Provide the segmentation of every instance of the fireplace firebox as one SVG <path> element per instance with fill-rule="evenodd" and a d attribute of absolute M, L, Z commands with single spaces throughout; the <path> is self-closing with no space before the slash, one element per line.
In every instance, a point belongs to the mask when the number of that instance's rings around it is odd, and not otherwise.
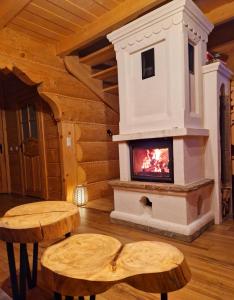
<path fill-rule="evenodd" d="M 155 139 L 137 140 L 129 142 L 130 155 L 131 169 L 131 179 L 134 180 L 144 181 L 163 182 L 174 183 L 173 160 L 173 138 L 157 138 Z"/>

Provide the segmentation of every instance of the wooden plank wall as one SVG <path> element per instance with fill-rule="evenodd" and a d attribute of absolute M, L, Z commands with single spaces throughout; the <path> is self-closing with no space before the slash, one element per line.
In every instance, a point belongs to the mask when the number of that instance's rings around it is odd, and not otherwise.
<path fill-rule="evenodd" d="M 55 48 L 51 45 L 46 43 L 40 43 L 27 36 L 14 31 L 8 28 L 0 31 L 0 69 L 6 67 L 14 72 L 24 81 L 28 84 L 36 83 L 39 84 L 38 90 L 40 95 L 49 103 L 52 108 L 55 118 L 58 122 L 60 145 L 62 161 L 62 180 L 64 184 L 64 196 L 67 200 L 72 201 L 72 192 L 77 184 L 86 184 L 88 188 L 89 200 L 93 200 L 113 193 L 108 184 L 108 180 L 119 177 L 118 156 L 117 145 L 113 143 L 107 133 L 107 129 L 111 129 L 114 134 L 118 132 L 119 115 L 107 106 L 91 91 L 78 80 L 69 74 L 64 67 L 63 60 L 55 55 Z M 71 146 L 67 145 L 67 137 L 72 137 L 72 142 Z"/>

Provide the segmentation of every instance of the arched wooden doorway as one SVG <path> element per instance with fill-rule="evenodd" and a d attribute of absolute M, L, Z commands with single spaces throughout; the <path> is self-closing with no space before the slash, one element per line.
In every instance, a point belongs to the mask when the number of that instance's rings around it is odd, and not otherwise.
<path fill-rule="evenodd" d="M 1 110 L 2 138 L 0 142 L 3 148 L 1 166 L 1 170 L 5 170 L 7 181 L 4 188 L 0 192 L 7 192 L 46 199 L 62 199 L 61 161 L 59 143 L 59 139 L 57 123 L 49 106 L 38 94 L 36 86 L 29 86 L 19 80 L 14 74 L 10 73 L 7 75 L 1 75 Z"/>

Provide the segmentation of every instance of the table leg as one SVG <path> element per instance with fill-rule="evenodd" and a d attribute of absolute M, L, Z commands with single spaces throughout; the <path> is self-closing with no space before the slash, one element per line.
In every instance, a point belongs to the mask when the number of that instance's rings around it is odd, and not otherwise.
<path fill-rule="evenodd" d="M 32 273 L 32 287 L 35 287 L 37 283 L 37 276 L 38 260 L 38 243 L 34 243 L 33 248 L 33 256 Z"/>
<path fill-rule="evenodd" d="M 54 292 L 54 300 L 62 300 L 62 298 L 61 294 L 60 294 L 56 292 Z"/>
<path fill-rule="evenodd" d="M 168 296 L 167 293 L 162 293 L 161 296 L 161 300 L 168 300 Z"/>
<path fill-rule="evenodd" d="M 33 258 L 32 267 L 32 271 L 30 270 L 30 266 L 28 258 L 27 245 L 26 248 L 26 254 L 25 252 L 26 262 L 27 274 L 28 288 L 31 289 L 35 287 L 37 282 L 37 273 L 38 255 L 38 243 L 34 243 L 33 248 Z"/>
<path fill-rule="evenodd" d="M 31 275 L 30 266 L 28 258 L 27 247 L 26 248 L 26 261 L 25 259 L 27 273 L 26 276 L 27 274 L 27 278 L 28 288 L 30 289 L 32 288 L 32 284 Z"/>
<path fill-rule="evenodd" d="M 19 294 L 17 278 L 16 268 L 15 263 L 15 259 L 14 252 L 13 243 L 11 243 L 7 242 L 6 244 L 8 259 L 9 268 L 11 284 L 13 300 L 18 300 L 19 298 Z"/>
<path fill-rule="evenodd" d="M 11 243 L 7 242 L 6 245 L 7 249 L 9 269 L 10 273 L 10 277 L 12 288 L 13 300 L 22 300 L 26 299 L 26 282 L 28 282 L 28 286 L 30 289 L 36 286 L 37 276 L 37 272 L 38 250 L 38 243 L 35 243 L 33 247 L 33 254 L 32 275 L 31 272 L 28 257 L 27 246 L 25 243 L 21 243 L 20 246 L 20 263 L 19 282 L 18 282 L 16 269 L 15 262 L 14 248 L 13 243 Z"/>
<path fill-rule="evenodd" d="M 22 300 L 26 299 L 26 295 L 27 271 L 27 266 L 26 262 L 28 258 L 27 255 L 27 251 L 26 244 L 20 244 L 20 265 L 19 282 L 19 288 L 20 300 Z"/>

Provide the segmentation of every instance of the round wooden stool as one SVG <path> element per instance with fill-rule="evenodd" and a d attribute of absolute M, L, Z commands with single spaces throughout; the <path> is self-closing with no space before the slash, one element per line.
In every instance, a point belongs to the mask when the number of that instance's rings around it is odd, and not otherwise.
<path fill-rule="evenodd" d="M 74 204 L 61 201 L 43 201 L 41 202 L 31 203 L 15 207 L 6 212 L 4 216 L 0 220 L 0 239 L 6 242 L 10 275 L 12 288 L 13 300 L 22 300 L 26 298 L 26 282 L 28 282 L 28 288 L 36 287 L 37 277 L 38 245 L 41 241 L 59 238 L 63 236 L 68 236 L 79 226 L 79 210 Z M 19 281 L 18 283 L 15 261 L 14 248 L 13 243 L 20 243 L 20 264 Z M 27 243 L 33 243 L 33 255 L 32 272 L 30 269 L 27 250 Z"/>
<path fill-rule="evenodd" d="M 61 295 L 66 296 L 65 300 L 69 300 L 78 295 L 80 300 L 89 294 L 91 300 L 95 299 L 95 295 L 103 292 L 107 290 L 115 284 L 124 282 L 140 290 L 151 293 L 160 293 L 163 300 L 167 298 L 167 293 L 181 288 L 189 282 L 191 275 L 183 254 L 175 247 L 165 243 L 152 241 L 144 241 L 127 244 L 123 246 L 117 239 L 108 236 L 97 234 L 77 234 L 46 249 L 41 259 L 42 267 L 42 274 L 48 287 L 55 292 L 54 299 L 62 299 Z"/>

